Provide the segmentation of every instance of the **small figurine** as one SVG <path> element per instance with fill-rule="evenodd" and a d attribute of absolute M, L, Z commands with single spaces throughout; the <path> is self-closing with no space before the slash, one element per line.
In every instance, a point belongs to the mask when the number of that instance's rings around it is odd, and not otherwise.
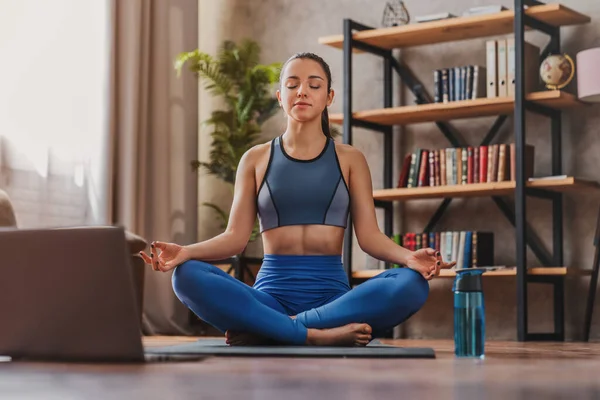
<path fill-rule="evenodd" d="M 389 27 L 403 25 L 410 23 L 410 17 L 408 12 L 405 6 L 403 1 L 399 0 L 393 0 L 387 2 L 384 9 L 382 20 L 382 27 Z"/>

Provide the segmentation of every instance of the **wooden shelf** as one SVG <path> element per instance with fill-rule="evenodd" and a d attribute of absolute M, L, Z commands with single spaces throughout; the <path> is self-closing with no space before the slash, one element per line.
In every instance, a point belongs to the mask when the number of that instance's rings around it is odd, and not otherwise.
<path fill-rule="evenodd" d="M 583 276 L 591 274 L 592 270 L 588 270 L 570 267 L 535 267 L 527 269 L 528 275 L 543 276 Z M 353 271 L 353 278 L 358 279 L 369 279 L 387 270 L 360 270 L 358 271 Z M 511 276 L 516 276 L 516 267 L 511 267 L 507 269 L 486 272 L 483 276 L 486 277 Z M 439 278 L 451 278 L 456 276 L 455 270 L 441 270 Z"/>
<path fill-rule="evenodd" d="M 514 11 L 508 10 L 492 14 L 453 18 L 444 20 L 421 23 L 414 23 L 398 27 L 380 28 L 357 32 L 352 35 L 355 40 L 386 49 L 390 49 L 423 45 L 509 34 L 513 32 Z M 554 26 L 563 26 L 589 23 L 591 18 L 559 4 L 548 4 L 530 7 L 524 12 L 529 16 Z M 343 48 L 343 35 L 340 34 L 319 38 L 319 43 L 339 48 Z"/>
<path fill-rule="evenodd" d="M 386 108 L 353 112 L 353 119 L 385 125 L 403 125 L 408 124 L 490 116 L 512 114 L 514 110 L 514 96 L 509 97 L 489 98 L 481 98 L 470 100 L 455 101 L 446 103 L 434 103 Z M 558 90 L 549 90 L 527 94 L 526 99 L 540 105 L 555 109 L 565 109 L 585 105 L 572 94 Z M 343 123 L 343 113 L 330 114 L 330 122 L 339 124 Z"/>
<path fill-rule="evenodd" d="M 493 182 L 426 187 L 383 189 L 373 191 L 373 199 L 383 201 L 399 201 L 419 199 L 462 197 L 500 196 L 514 193 L 516 186 L 516 181 L 504 181 L 500 182 Z M 600 186 L 597 182 L 579 179 L 572 177 L 565 177 L 567 178 L 546 179 L 527 182 L 527 187 L 532 188 L 542 189 L 555 192 L 561 192 L 590 190 L 599 190 Z"/>

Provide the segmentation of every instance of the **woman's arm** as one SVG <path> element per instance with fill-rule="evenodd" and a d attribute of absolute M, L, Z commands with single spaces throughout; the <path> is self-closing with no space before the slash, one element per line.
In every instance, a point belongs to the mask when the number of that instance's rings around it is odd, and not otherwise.
<path fill-rule="evenodd" d="M 406 265 L 408 258 L 413 252 L 397 244 L 380 231 L 377 221 L 373 199 L 373 193 L 371 176 L 369 168 L 364 155 L 358 150 L 347 145 L 346 150 L 350 165 L 349 186 L 351 201 L 351 212 L 357 238 L 359 245 L 364 252 L 377 259 L 387 262 Z"/>
<path fill-rule="evenodd" d="M 224 259 L 240 253 L 246 247 L 256 220 L 256 191 L 255 167 L 257 158 L 259 158 L 261 149 L 254 147 L 245 153 L 241 159 L 237 170 L 234 191 L 234 196 L 227 228 L 224 232 L 208 240 L 186 246 L 191 259 L 206 260 L 206 261 Z"/>

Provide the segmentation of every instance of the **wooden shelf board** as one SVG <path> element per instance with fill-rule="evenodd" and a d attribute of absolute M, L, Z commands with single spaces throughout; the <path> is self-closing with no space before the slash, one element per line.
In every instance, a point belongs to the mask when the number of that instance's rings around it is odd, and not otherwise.
<path fill-rule="evenodd" d="M 513 194 L 516 187 L 516 181 L 503 181 L 501 182 L 493 182 L 453 185 L 427 187 L 405 188 L 383 189 L 373 191 L 373 199 L 383 201 L 399 201 L 415 199 L 425 199 L 459 197 L 493 196 Z M 570 177 L 564 178 L 546 179 L 527 182 L 527 187 L 547 190 L 556 192 L 579 191 L 591 189 L 592 190 L 600 190 L 600 186 L 597 182 Z"/>
<path fill-rule="evenodd" d="M 590 275 L 592 271 L 590 270 L 568 267 L 533 267 L 528 269 L 528 275 L 543 276 L 575 276 L 582 275 L 580 276 Z M 387 270 L 360 270 L 358 271 L 353 271 L 353 278 L 358 279 L 369 279 Z M 511 276 L 516 276 L 516 267 L 511 267 L 507 269 L 486 272 L 483 276 L 486 277 Z M 441 270 L 439 278 L 451 278 L 456 276 L 455 270 Z"/>
<path fill-rule="evenodd" d="M 512 114 L 514 110 L 514 96 L 509 97 L 489 98 L 482 98 L 444 103 L 434 103 L 358 111 L 353 113 L 353 119 L 385 125 L 400 125 L 427 122 L 444 121 L 456 119 L 482 117 L 507 114 Z M 526 99 L 544 106 L 555 109 L 564 109 L 585 105 L 572 94 L 558 90 L 550 90 L 527 94 Z M 343 113 L 330 114 L 330 122 L 339 124 L 343 123 Z"/>
<path fill-rule="evenodd" d="M 354 39 L 368 44 L 387 49 L 400 48 L 493 36 L 513 33 L 514 10 L 507 10 L 498 13 L 454 18 L 444 20 L 421 23 L 413 23 L 402 26 L 359 31 L 353 34 Z M 589 23 L 591 18 L 559 4 L 546 4 L 527 8 L 525 14 L 554 26 L 563 26 Z M 319 38 L 319 43 L 339 48 L 343 48 L 343 35 L 338 34 Z"/>

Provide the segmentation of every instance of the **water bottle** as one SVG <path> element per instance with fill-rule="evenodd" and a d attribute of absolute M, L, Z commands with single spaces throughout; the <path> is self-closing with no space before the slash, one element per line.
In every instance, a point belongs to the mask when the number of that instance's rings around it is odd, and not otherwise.
<path fill-rule="evenodd" d="M 467 268 L 456 270 L 456 276 L 453 287 L 454 297 L 454 329 L 455 355 L 458 357 L 484 358 L 485 338 L 485 317 L 484 298 L 482 288 L 482 281 L 481 276 L 486 270 L 482 268 Z"/>

